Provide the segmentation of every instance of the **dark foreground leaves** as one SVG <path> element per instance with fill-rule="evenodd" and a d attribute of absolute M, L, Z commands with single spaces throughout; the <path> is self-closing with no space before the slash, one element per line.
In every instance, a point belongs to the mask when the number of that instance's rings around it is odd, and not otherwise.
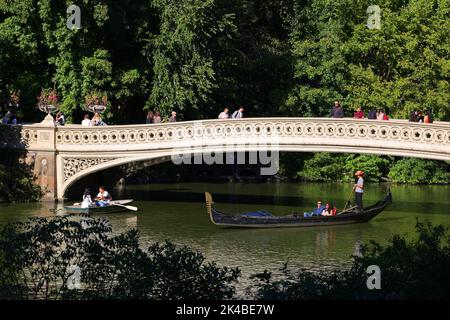
<path fill-rule="evenodd" d="M 98 219 L 84 219 L 80 222 L 71 221 L 66 218 L 59 217 L 50 219 L 35 218 L 28 222 L 11 224 L 5 227 L 1 233 L 0 248 L 0 298 L 15 299 L 224 299 L 231 298 L 235 291 L 234 285 L 239 275 L 239 270 L 219 267 L 214 262 L 206 262 L 202 254 L 185 247 L 177 247 L 170 242 L 153 244 L 146 252 L 139 247 L 139 239 L 137 231 L 133 230 L 115 236 L 111 235 L 111 228 L 106 220 Z M 77 268 L 79 272 L 80 285 L 76 286 Z M 75 280 L 75 288 L 71 285 Z"/>
<path fill-rule="evenodd" d="M 139 246 L 139 235 L 135 229 L 114 236 L 107 220 L 84 218 L 77 222 L 61 216 L 49 219 L 34 218 L 26 222 L 8 224 L 0 233 L 0 298 L 5 299 L 226 299 L 237 298 L 235 286 L 240 274 L 239 269 L 218 266 L 213 262 L 206 262 L 203 254 L 184 247 L 179 247 L 170 242 L 157 243 L 144 250 Z M 448 299 L 450 295 L 450 240 L 448 228 L 418 222 L 416 226 L 417 236 L 415 240 L 408 240 L 403 236 L 395 235 L 385 247 L 374 242 L 362 247 L 361 255 L 353 257 L 351 268 L 344 270 L 314 272 L 305 270 L 293 272 L 283 265 L 281 276 L 275 276 L 268 271 L 251 276 L 254 285 L 247 289 L 251 298 L 260 299 Z M 374 265 L 380 268 L 381 289 L 368 289 L 367 282 L 372 273 L 367 273 L 367 268 Z"/>
<path fill-rule="evenodd" d="M 250 288 L 258 299 L 275 299 L 279 300 L 302 299 L 450 299 L 450 293 L 450 240 L 448 229 L 442 226 L 433 226 L 429 223 L 416 223 L 417 240 L 408 241 L 405 237 L 395 234 L 385 247 L 375 242 L 371 242 L 368 246 L 363 246 L 361 256 L 354 256 L 350 270 L 329 272 L 329 271 L 314 272 L 303 270 L 299 272 L 293 272 L 285 266 L 281 269 L 282 273 L 281 277 L 275 277 L 268 271 L 252 276 L 256 281 L 256 288 Z M 374 265 L 380 268 L 381 289 L 368 289 L 367 282 L 373 272 L 368 273 L 368 267 Z"/>

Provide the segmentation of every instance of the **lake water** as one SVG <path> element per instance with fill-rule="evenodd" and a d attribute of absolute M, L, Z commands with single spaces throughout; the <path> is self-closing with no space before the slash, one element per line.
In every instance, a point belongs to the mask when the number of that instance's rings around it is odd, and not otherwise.
<path fill-rule="evenodd" d="M 236 212 L 261 209 L 265 209 L 279 215 L 294 212 L 312 211 L 318 198 L 324 202 L 331 201 L 340 209 L 344 206 L 352 186 L 348 183 L 272 183 L 255 184 L 241 183 L 187 183 L 140 185 L 129 185 L 111 191 L 115 198 L 135 198 L 134 205 L 140 208 L 138 213 L 129 212 L 104 215 L 112 224 L 114 232 L 120 232 L 132 228 L 138 228 L 143 246 L 168 239 L 179 245 L 185 245 L 203 252 L 208 260 L 213 260 L 223 266 L 240 267 L 242 271 L 242 285 L 248 284 L 248 275 L 268 269 L 276 272 L 286 260 L 292 268 L 339 268 L 348 266 L 352 254 L 356 252 L 361 244 L 373 240 L 384 243 L 395 234 L 408 234 L 412 236 L 417 219 L 430 221 L 434 224 L 450 225 L 450 186 L 391 186 L 394 203 L 370 222 L 361 224 L 321 227 L 273 229 L 237 229 L 214 226 L 207 215 L 204 200 L 204 192 L 209 191 L 213 195 L 217 208 L 226 212 Z M 44 203 L 0 205 L 0 225 L 34 216 L 51 216 L 56 214 L 49 209 L 62 208 L 62 204 Z M 389 186 L 385 184 L 366 184 L 364 204 L 369 205 L 384 198 Z"/>

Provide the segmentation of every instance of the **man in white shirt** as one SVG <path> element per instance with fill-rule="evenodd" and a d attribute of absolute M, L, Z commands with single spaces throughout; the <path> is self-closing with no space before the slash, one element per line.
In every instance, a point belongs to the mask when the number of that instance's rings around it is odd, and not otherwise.
<path fill-rule="evenodd" d="M 82 126 L 89 126 L 91 125 L 91 121 L 88 114 L 85 114 L 84 118 L 81 123 Z"/>
<path fill-rule="evenodd" d="M 356 178 L 357 176 L 357 181 L 353 188 L 355 192 L 356 201 L 357 207 L 357 211 L 362 213 L 363 209 L 363 202 L 364 184 L 364 180 L 363 175 L 364 177 L 364 172 L 359 170 L 355 173 Z"/>
<path fill-rule="evenodd" d="M 99 188 L 99 192 L 96 197 L 96 199 L 97 205 L 101 206 L 105 206 L 109 204 L 112 199 L 112 198 L 108 191 L 105 190 L 104 186 L 100 186 Z"/>
<path fill-rule="evenodd" d="M 229 117 L 229 108 L 225 107 L 223 112 L 220 113 L 218 117 L 220 119 L 228 119 Z"/>

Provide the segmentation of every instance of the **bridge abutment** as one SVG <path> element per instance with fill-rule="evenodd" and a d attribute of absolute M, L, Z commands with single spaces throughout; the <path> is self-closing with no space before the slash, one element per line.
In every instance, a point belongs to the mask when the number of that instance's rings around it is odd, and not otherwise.
<path fill-rule="evenodd" d="M 33 172 L 36 178 L 35 183 L 40 186 L 44 194 L 42 200 L 52 201 L 56 200 L 57 194 L 57 186 L 56 163 L 56 152 L 46 151 L 40 151 L 38 152 L 33 152 L 32 157 L 34 157 L 34 165 Z"/>
<path fill-rule="evenodd" d="M 22 137 L 28 138 L 24 141 L 22 140 L 18 142 L 27 150 L 26 163 L 31 167 L 33 175 L 35 176 L 35 183 L 40 186 L 43 192 L 43 196 L 42 200 L 49 201 L 55 201 L 57 197 L 57 184 L 56 161 L 56 156 L 57 152 L 55 135 L 56 131 L 56 127 L 53 121 L 44 121 L 37 125 L 37 129 L 22 132 Z"/>

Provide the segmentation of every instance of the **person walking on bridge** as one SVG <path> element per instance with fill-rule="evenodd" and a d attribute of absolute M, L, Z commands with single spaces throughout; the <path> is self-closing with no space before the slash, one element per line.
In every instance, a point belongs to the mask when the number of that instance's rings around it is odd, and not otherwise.
<path fill-rule="evenodd" d="M 229 108 L 225 107 L 223 112 L 220 113 L 218 117 L 218 119 L 228 119 L 229 117 Z"/>
<path fill-rule="evenodd" d="M 340 102 L 336 100 L 331 110 L 330 117 L 335 118 L 343 118 L 344 116 L 344 112 L 343 108 L 340 103 Z"/>
<path fill-rule="evenodd" d="M 355 192 L 356 203 L 358 212 L 362 212 L 363 210 L 363 202 L 364 184 L 364 180 L 363 175 L 364 177 L 364 172 L 360 170 L 358 170 L 355 174 L 356 178 L 357 176 L 357 181 L 353 188 Z"/>
<path fill-rule="evenodd" d="M 244 107 L 242 106 L 240 106 L 238 110 L 237 110 L 232 114 L 232 118 L 235 119 L 240 119 L 244 117 Z"/>
<path fill-rule="evenodd" d="M 169 122 L 177 122 L 177 113 L 174 111 L 172 111 L 171 116 L 169 119 Z"/>

